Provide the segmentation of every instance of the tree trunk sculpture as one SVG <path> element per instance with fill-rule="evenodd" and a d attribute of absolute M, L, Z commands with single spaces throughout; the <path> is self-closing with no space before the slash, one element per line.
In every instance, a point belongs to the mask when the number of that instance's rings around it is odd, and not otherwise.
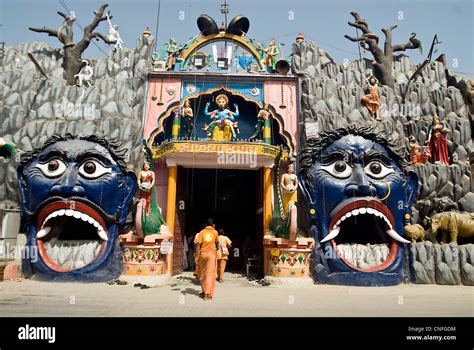
<path fill-rule="evenodd" d="M 79 73 L 81 66 L 81 61 L 82 53 L 87 49 L 90 44 L 92 39 L 101 40 L 110 45 L 115 43 L 115 40 L 111 41 L 103 34 L 94 31 L 101 22 L 107 20 L 107 16 L 104 16 L 104 12 L 108 5 L 109 4 L 103 4 L 98 11 L 94 11 L 95 16 L 91 24 L 90 24 L 84 28 L 84 34 L 82 40 L 76 43 L 73 40 L 73 25 L 76 19 L 76 17 L 72 14 L 68 16 L 64 13 L 60 11 L 57 12 L 64 20 L 60 27 L 56 30 L 45 27 L 39 28 L 30 28 L 28 29 L 40 33 L 46 33 L 50 36 L 57 37 L 59 41 L 63 44 L 64 55 L 62 68 L 64 69 L 63 77 L 69 85 L 75 85 L 75 74 Z"/>
<path fill-rule="evenodd" d="M 361 18 L 359 14 L 355 12 L 351 12 L 351 14 L 355 20 L 354 22 L 348 22 L 349 25 L 362 31 L 362 36 L 356 37 L 345 35 L 346 38 L 354 42 L 359 42 L 361 47 L 371 52 L 374 58 L 373 65 L 373 70 L 374 76 L 378 79 L 381 84 L 394 88 L 394 78 L 392 73 L 393 53 L 407 50 L 408 49 L 417 49 L 420 47 L 409 41 L 404 44 L 396 45 L 392 45 L 392 31 L 399 26 L 395 25 L 382 29 L 385 36 L 384 50 L 379 47 L 379 37 L 370 31 L 367 22 Z"/>

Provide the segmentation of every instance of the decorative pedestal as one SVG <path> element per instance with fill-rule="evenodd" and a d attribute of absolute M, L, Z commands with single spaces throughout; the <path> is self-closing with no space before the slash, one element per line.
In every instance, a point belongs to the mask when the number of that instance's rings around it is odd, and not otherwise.
<path fill-rule="evenodd" d="M 268 234 L 264 238 L 264 267 L 265 275 L 264 279 L 274 285 L 288 285 L 292 286 L 301 285 L 312 285 L 314 282 L 310 274 L 310 265 L 312 248 L 315 241 L 311 238 L 297 238 L 295 242 L 282 238 L 276 238 Z"/>
<path fill-rule="evenodd" d="M 167 284 L 170 281 L 171 275 L 168 270 L 168 267 L 172 253 L 172 237 L 168 235 L 152 235 L 140 240 L 136 237 L 132 238 L 128 237 L 122 241 L 122 249 L 124 257 L 124 269 L 120 279 L 131 283 L 139 283 L 151 286 Z"/>

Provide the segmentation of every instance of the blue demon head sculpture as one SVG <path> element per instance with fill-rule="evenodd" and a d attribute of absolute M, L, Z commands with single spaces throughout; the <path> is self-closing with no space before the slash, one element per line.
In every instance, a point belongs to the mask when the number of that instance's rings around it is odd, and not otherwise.
<path fill-rule="evenodd" d="M 403 236 L 403 226 L 411 217 L 411 206 L 417 191 L 418 179 L 416 174 L 408 170 L 403 150 L 394 143 L 387 134 L 376 129 L 375 125 L 365 124 L 321 133 L 317 139 L 308 141 L 300 156 L 300 168 L 299 172 L 300 186 L 309 204 L 310 231 L 316 242 L 313 258 L 313 276 L 319 283 L 366 286 L 399 284 L 404 278 L 404 244 L 409 242 Z"/>
<path fill-rule="evenodd" d="M 77 137 L 66 135 L 65 137 L 55 136 L 46 141 L 42 147 L 22 155 L 18 173 L 21 202 L 21 215 L 26 226 L 28 249 L 38 249 L 39 260 L 25 261 L 25 266 L 31 267 L 31 272 L 43 279 L 97 281 L 105 281 L 120 275 L 123 266 L 122 255 L 117 237 L 125 227 L 130 204 L 136 189 L 136 175 L 126 170 L 124 159 L 125 150 L 121 149 L 119 143 L 95 136 Z"/>

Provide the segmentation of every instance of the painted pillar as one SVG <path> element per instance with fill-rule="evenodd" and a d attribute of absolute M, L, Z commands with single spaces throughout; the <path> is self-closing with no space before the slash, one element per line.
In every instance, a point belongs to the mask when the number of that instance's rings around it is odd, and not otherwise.
<path fill-rule="evenodd" d="M 176 190 L 177 180 L 177 165 L 173 161 L 167 160 L 168 170 L 168 188 L 167 205 L 166 222 L 170 231 L 171 235 L 174 235 L 175 219 Z M 172 272 L 173 261 L 172 259 L 173 253 L 169 253 L 167 261 L 168 265 L 167 271 L 171 276 Z"/>
<path fill-rule="evenodd" d="M 269 227 L 272 216 L 272 167 L 264 167 L 263 172 L 264 182 L 263 180 L 264 188 L 264 206 L 263 204 L 264 210 L 264 237 Z M 266 274 L 268 267 L 268 258 L 266 255 L 268 251 L 265 247 L 265 239 L 264 242 L 263 255 L 264 255 L 263 262 L 263 267 L 264 275 Z"/>
<path fill-rule="evenodd" d="M 173 140 L 177 140 L 179 136 L 180 132 L 180 117 L 179 113 L 174 113 L 174 116 L 172 126 L 172 138 Z"/>
<path fill-rule="evenodd" d="M 266 120 L 265 118 L 263 134 L 263 139 L 264 143 L 271 144 L 271 117 L 269 116 Z"/>
<path fill-rule="evenodd" d="M 272 215 L 272 171 L 271 167 L 265 167 L 264 170 L 264 234 L 268 230 L 270 223 Z"/>

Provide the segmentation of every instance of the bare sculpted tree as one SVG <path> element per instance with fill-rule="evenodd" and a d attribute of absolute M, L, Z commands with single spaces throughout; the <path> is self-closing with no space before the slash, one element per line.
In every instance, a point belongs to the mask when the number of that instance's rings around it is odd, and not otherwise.
<path fill-rule="evenodd" d="M 34 28 L 30 27 L 29 30 L 41 33 L 46 33 L 50 36 L 57 37 L 59 41 L 63 44 L 64 55 L 63 62 L 63 68 L 64 70 L 63 77 L 69 85 L 75 85 L 75 75 L 81 70 L 81 64 L 82 54 L 88 47 L 93 39 L 97 40 L 101 39 L 108 44 L 114 44 L 116 40 L 111 40 L 106 36 L 98 32 L 94 31 L 102 21 L 107 21 L 107 15 L 104 15 L 105 10 L 108 6 L 108 4 L 103 4 L 98 11 L 94 11 L 95 16 L 92 22 L 84 28 L 84 34 L 82 39 L 78 42 L 74 44 L 73 37 L 73 25 L 76 19 L 76 15 L 72 12 L 68 15 L 60 11 L 56 12 L 65 19 L 58 29 L 51 29 L 46 27 L 38 28 Z M 110 14 L 108 18 L 112 18 Z"/>
<path fill-rule="evenodd" d="M 394 78 L 392 72 L 393 56 L 394 52 L 404 51 L 408 49 L 421 49 L 421 43 L 416 39 L 415 41 L 413 35 L 407 43 L 398 45 L 392 45 L 392 32 L 397 26 L 397 24 L 381 30 L 385 36 L 385 41 L 383 51 L 379 46 L 379 37 L 370 31 L 368 24 L 357 12 L 351 12 L 351 14 L 355 20 L 354 22 L 348 22 L 349 25 L 362 31 L 362 36 L 356 37 L 345 35 L 346 38 L 354 42 L 359 42 L 361 47 L 366 50 L 371 52 L 374 58 L 373 67 L 373 72 L 375 76 L 381 84 L 389 86 L 393 88 L 394 84 Z"/>

